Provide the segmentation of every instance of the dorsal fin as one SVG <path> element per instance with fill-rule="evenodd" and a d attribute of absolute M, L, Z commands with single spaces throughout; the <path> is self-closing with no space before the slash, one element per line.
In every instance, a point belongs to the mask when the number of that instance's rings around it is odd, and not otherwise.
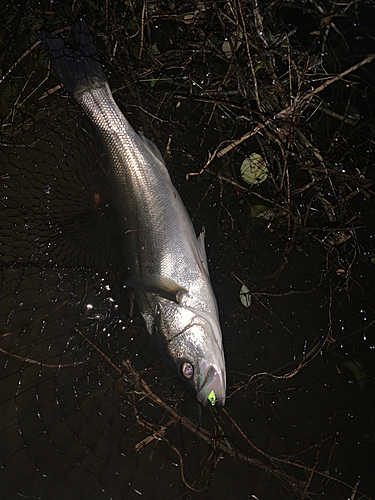
<path fill-rule="evenodd" d="M 148 151 L 156 160 L 160 162 L 165 166 L 165 163 L 160 151 L 156 144 L 147 138 L 141 133 L 138 134 L 138 135 L 141 141 L 144 146 Z"/>

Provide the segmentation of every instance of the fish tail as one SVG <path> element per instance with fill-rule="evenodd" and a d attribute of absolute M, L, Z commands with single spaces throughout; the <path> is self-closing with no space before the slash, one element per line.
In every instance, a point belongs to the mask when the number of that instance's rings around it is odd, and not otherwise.
<path fill-rule="evenodd" d="M 52 33 L 45 31 L 40 31 L 39 34 L 42 44 L 48 55 L 51 62 L 52 69 L 56 72 L 68 93 L 76 99 L 85 92 L 93 89 L 102 87 L 107 85 L 107 81 L 91 34 L 86 22 L 82 19 L 78 19 L 72 26 L 72 34 L 77 44 L 77 49 L 74 51 L 68 46 L 62 38 Z"/>

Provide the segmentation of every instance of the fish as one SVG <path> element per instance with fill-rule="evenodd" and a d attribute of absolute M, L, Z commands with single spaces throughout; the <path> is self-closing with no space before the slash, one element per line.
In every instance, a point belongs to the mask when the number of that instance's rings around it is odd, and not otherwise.
<path fill-rule="evenodd" d="M 72 34 L 78 47 L 74 50 L 60 37 L 43 29 L 39 33 L 40 39 L 54 71 L 70 96 L 78 103 L 96 129 L 107 152 L 113 202 L 119 216 L 124 258 L 126 263 L 127 273 L 124 284 L 132 289 L 136 303 L 148 331 L 163 356 L 174 369 L 187 388 L 204 407 L 208 404 L 224 406 L 226 395 L 226 369 L 221 329 L 217 304 L 210 278 L 205 246 L 205 230 L 197 237 L 190 217 L 172 181 L 160 151 L 154 143 L 134 130 L 114 100 L 90 31 L 84 19 L 78 19 L 72 26 Z"/>

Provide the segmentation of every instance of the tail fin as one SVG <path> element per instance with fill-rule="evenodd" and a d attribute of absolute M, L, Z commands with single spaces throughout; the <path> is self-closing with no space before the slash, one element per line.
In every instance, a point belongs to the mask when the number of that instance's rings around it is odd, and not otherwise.
<path fill-rule="evenodd" d="M 63 39 L 52 33 L 40 31 L 39 35 L 44 48 L 49 56 L 52 67 L 60 79 L 69 94 L 76 98 L 84 92 L 93 88 L 103 87 L 107 82 L 106 78 L 89 29 L 86 23 L 83 19 L 79 19 L 72 25 L 72 33 L 77 43 L 78 49 L 74 51 L 65 43 Z"/>

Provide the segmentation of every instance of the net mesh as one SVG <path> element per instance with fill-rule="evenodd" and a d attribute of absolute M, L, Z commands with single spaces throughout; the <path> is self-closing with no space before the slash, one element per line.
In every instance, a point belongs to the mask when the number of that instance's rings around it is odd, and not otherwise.
<path fill-rule="evenodd" d="M 1 185 L 0 238 L 0 498 L 61 499 L 173 498 L 242 499 L 372 498 L 375 457 L 374 410 L 374 247 L 373 136 L 374 82 L 372 56 L 374 3 L 335 3 L 327 0 L 320 3 L 248 2 L 105 2 L 39 2 L 7 3 L 1 15 L 0 144 Z M 123 282 L 126 275 L 121 254 L 121 235 L 108 184 L 106 156 L 97 135 L 79 107 L 68 97 L 53 74 L 37 37 L 41 26 L 67 37 L 72 23 L 83 14 L 90 25 L 116 101 L 134 126 L 158 144 L 198 233 L 205 226 L 209 267 L 221 317 L 228 383 L 226 408 L 202 408 L 185 390 L 153 344 Z"/>

